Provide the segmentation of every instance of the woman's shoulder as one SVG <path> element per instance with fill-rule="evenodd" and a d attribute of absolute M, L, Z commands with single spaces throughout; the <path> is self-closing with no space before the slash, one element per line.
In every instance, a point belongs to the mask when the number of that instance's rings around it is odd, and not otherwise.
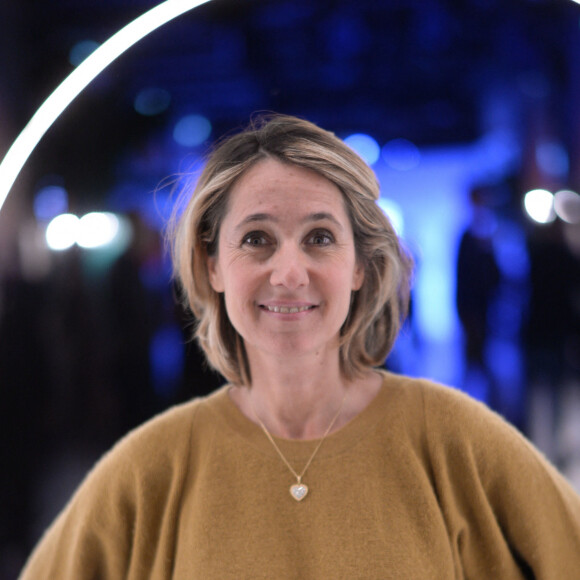
<path fill-rule="evenodd" d="M 426 378 L 417 378 L 388 372 L 384 372 L 384 386 L 401 405 L 412 407 L 413 411 L 421 414 L 422 418 L 433 427 L 450 428 L 455 431 L 463 426 L 471 430 L 478 425 L 492 423 L 502 425 L 507 422 L 483 403 L 457 388 L 445 385 Z"/>
<path fill-rule="evenodd" d="M 514 448 L 520 453 L 524 450 L 537 454 L 532 445 L 515 427 L 484 403 L 479 401 L 457 388 L 444 385 L 428 379 L 411 377 L 385 373 L 384 384 L 385 390 L 390 392 L 391 401 L 396 402 L 399 414 L 407 419 L 409 427 L 412 423 L 421 433 L 432 453 L 474 453 L 478 455 L 504 455 Z"/>
<path fill-rule="evenodd" d="M 400 394 L 399 400 L 407 399 L 406 408 L 414 407 L 411 413 L 421 413 L 420 421 L 422 436 L 427 446 L 433 468 L 460 477 L 465 474 L 461 470 L 475 470 L 483 481 L 503 482 L 508 473 L 512 477 L 525 474 L 530 477 L 562 481 L 562 477 L 551 464 L 519 430 L 485 404 L 456 388 L 443 385 L 430 380 L 390 375 L 386 377 Z"/>
<path fill-rule="evenodd" d="M 138 546 L 147 546 L 146 553 L 138 565 L 145 569 L 148 565 L 148 558 L 156 553 L 151 547 L 151 540 L 163 527 L 163 522 L 178 512 L 183 488 L 195 464 L 196 442 L 205 441 L 204 430 L 211 422 L 205 409 L 222 396 L 219 391 L 214 394 L 172 407 L 149 420 L 126 435 L 103 456 L 86 476 L 67 505 L 49 529 L 33 555 L 24 578 L 51 578 L 60 576 L 56 571 L 66 568 L 72 571 L 67 577 L 84 578 L 87 570 L 102 570 L 104 565 L 120 566 L 119 571 L 108 576 L 122 577 L 126 561 Z"/>
<path fill-rule="evenodd" d="M 185 471 L 191 463 L 192 456 L 196 451 L 195 447 L 203 444 L 204 439 L 203 432 L 212 423 L 205 408 L 210 407 L 213 400 L 220 397 L 220 391 L 205 397 L 199 398 L 170 407 L 129 432 L 119 440 L 101 457 L 87 474 L 79 490 L 81 496 L 97 494 L 103 489 L 131 494 L 142 489 L 142 482 L 146 482 L 149 489 L 170 487 L 172 483 L 186 476 Z"/>
<path fill-rule="evenodd" d="M 99 519 L 106 514 L 106 506 L 111 502 L 111 512 L 118 511 L 120 505 L 131 506 L 131 511 L 139 504 L 146 504 L 148 498 L 166 496 L 186 478 L 193 462 L 196 442 L 200 445 L 206 439 L 203 435 L 204 426 L 210 424 L 204 408 L 220 395 L 219 391 L 206 397 L 194 399 L 188 402 L 176 405 L 160 413 L 128 433 L 101 457 L 87 474 L 71 500 L 68 511 L 79 509 L 96 513 L 95 518 Z"/>
<path fill-rule="evenodd" d="M 146 469 L 148 465 L 158 466 L 161 458 L 180 460 L 181 456 L 190 452 L 191 446 L 202 438 L 201 433 L 211 422 L 211 418 L 208 412 L 223 396 L 223 388 L 208 395 L 175 405 L 163 411 L 129 432 L 117 442 L 103 458 L 104 461 L 114 462 L 118 459 L 124 464 L 136 464 Z"/>

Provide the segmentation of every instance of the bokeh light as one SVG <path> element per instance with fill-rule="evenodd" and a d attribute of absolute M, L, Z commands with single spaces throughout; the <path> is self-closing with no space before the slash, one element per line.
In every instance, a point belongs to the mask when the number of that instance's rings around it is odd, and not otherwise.
<path fill-rule="evenodd" d="M 75 215 L 67 213 L 56 216 L 48 225 L 45 234 L 47 244 L 50 249 L 56 251 L 62 251 L 70 248 L 76 243 L 78 232 L 79 222 L 79 218 Z"/>
<path fill-rule="evenodd" d="M 106 247 L 114 242 L 125 246 L 127 242 L 127 232 L 123 231 L 121 219 L 114 214 L 106 212 L 91 212 L 80 218 L 73 214 L 68 213 L 59 215 L 52 219 L 47 227 L 45 237 L 47 245 L 51 250 L 58 251 L 69 249 L 76 244 L 83 249 L 93 249 Z"/>
<path fill-rule="evenodd" d="M 69 53 L 69 62 L 75 67 L 79 65 L 99 47 L 99 45 L 96 41 L 90 40 L 84 40 L 75 44 L 71 49 Z"/>
<path fill-rule="evenodd" d="M 211 136 L 212 127 L 210 122 L 205 116 L 194 114 L 182 117 L 176 124 L 174 128 L 173 135 L 174 140 L 179 144 L 186 147 L 192 147 L 199 146 Z"/>
<path fill-rule="evenodd" d="M 347 145 L 360 155 L 365 162 L 370 166 L 374 165 L 378 160 L 380 156 L 380 148 L 376 140 L 370 136 L 362 133 L 356 133 L 358 134 L 353 134 L 345 138 L 344 141 Z"/>
<path fill-rule="evenodd" d="M 559 190 L 554 197 L 554 210 L 558 217 L 569 224 L 576 224 L 580 223 L 580 195 L 574 191 L 566 190 Z"/>
<path fill-rule="evenodd" d="M 419 165 L 421 158 L 421 154 L 416 145 L 406 139 L 399 138 L 390 141 L 383 146 L 381 153 L 383 161 L 392 169 L 399 171 L 408 171 L 415 168 Z"/>
<path fill-rule="evenodd" d="M 106 212 L 93 212 L 83 216 L 80 220 L 78 230 L 76 242 L 79 246 L 88 249 L 102 247 L 112 242 L 119 230 L 119 219 L 114 214 Z"/>
<path fill-rule="evenodd" d="M 524 197 L 524 206 L 526 213 L 530 219 L 539 224 L 546 224 L 554 221 L 556 217 L 554 209 L 554 195 L 550 192 L 544 189 L 535 189 L 526 193 Z"/>
<path fill-rule="evenodd" d="M 537 163 L 540 169 L 548 176 L 563 177 L 567 175 L 569 168 L 569 157 L 567 151 L 561 143 L 553 141 L 547 141 L 537 145 L 535 154 Z"/>
<path fill-rule="evenodd" d="M 138 93 L 134 101 L 134 109 L 140 114 L 146 116 L 154 116 L 166 111 L 170 104 L 171 100 L 171 96 L 168 91 L 161 88 L 153 87 L 142 89 L 139 93 Z"/>
<path fill-rule="evenodd" d="M 55 185 L 51 185 L 42 188 L 35 194 L 33 205 L 33 209 L 36 219 L 40 221 L 46 221 L 50 220 L 56 216 L 68 212 L 68 194 L 65 188 Z"/>
<path fill-rule="evenodd" d="M 398 236 L 403 236 L 404 232 L 404 222 L 403 211 L 400 205 L 391 199 L 386 199 L 381 197 L 378 201 L 378 205 L 385 214 L 393 226 Z"/>

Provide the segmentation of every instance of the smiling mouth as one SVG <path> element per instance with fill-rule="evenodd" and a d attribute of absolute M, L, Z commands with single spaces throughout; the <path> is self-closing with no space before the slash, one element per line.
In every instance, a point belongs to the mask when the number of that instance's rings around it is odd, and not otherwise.
<path fill-rule="evenodd" d="M 285 314 L 293 314 L 303 312 L 315 308 L 314 305 L 296 307 L 284 306 L 273 306 L 263 305 L 262 308 L 270 312 Z"/>

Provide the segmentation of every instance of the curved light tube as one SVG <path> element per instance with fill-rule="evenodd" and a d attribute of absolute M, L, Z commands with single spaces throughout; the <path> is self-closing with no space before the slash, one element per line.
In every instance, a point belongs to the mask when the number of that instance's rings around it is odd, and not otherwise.
<path fill-rule="evenodd" d="M 7 152 L 0 165 L 0 211 L 23 166 L 45 133 L 80 92 L 110 64 L 134 44 L 161 26 L 184 13 L 211 0 L 166 0 L 140 16 L 113 35 L 82 62 L 54 91 L 38 109 Z"/>

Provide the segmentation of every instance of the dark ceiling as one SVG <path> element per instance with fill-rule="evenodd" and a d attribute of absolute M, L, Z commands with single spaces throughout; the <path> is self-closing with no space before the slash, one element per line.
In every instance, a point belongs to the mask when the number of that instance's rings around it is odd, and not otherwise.
<path fill-rule="evenodd" d="M 481 136 L 483 103 L 493 91 L 506 92 L 523 102 L 535 94 L 547 96 L 552 115 L 565 142 L 576 138 L 570 130 L 574 82 L 578 85 L 579 6 L 568 0 L 354 0 L 330 1 L 215 0 L 162 27 L 125 54 L 85 90 L 49 132 L 29 162 L 33 182 L 46 174 L 59 174 L 71 190 L 84 190 L 85 201 L 99 199 L 121 179 L 149 180 L 174 169 L 188 150 L 176 150 L 170 139 L 172 127 L 182 114 L 204 114 L 214 126 L 210 140 L 245 123 L 253 111 L 272 110 L 304 116 L 341 135 L 356 131 L 370 133 L 381 143 L 402 136 L 420 145 L 468 142 Z M 152 0 L 4 0 L 0 9 L 2 97 L 11 118 L 3 124 L 5 134 L 15 136 L 45 97 L 70 72 L 69 53 L 74 44 L 87 39 L 102 42 L 122 26 L 157 3 Z M 145 117 L 133 110 L 134 97 L 146 87 L 159 87 L 171 94 L 171 106 L 160 115 Z"/>

